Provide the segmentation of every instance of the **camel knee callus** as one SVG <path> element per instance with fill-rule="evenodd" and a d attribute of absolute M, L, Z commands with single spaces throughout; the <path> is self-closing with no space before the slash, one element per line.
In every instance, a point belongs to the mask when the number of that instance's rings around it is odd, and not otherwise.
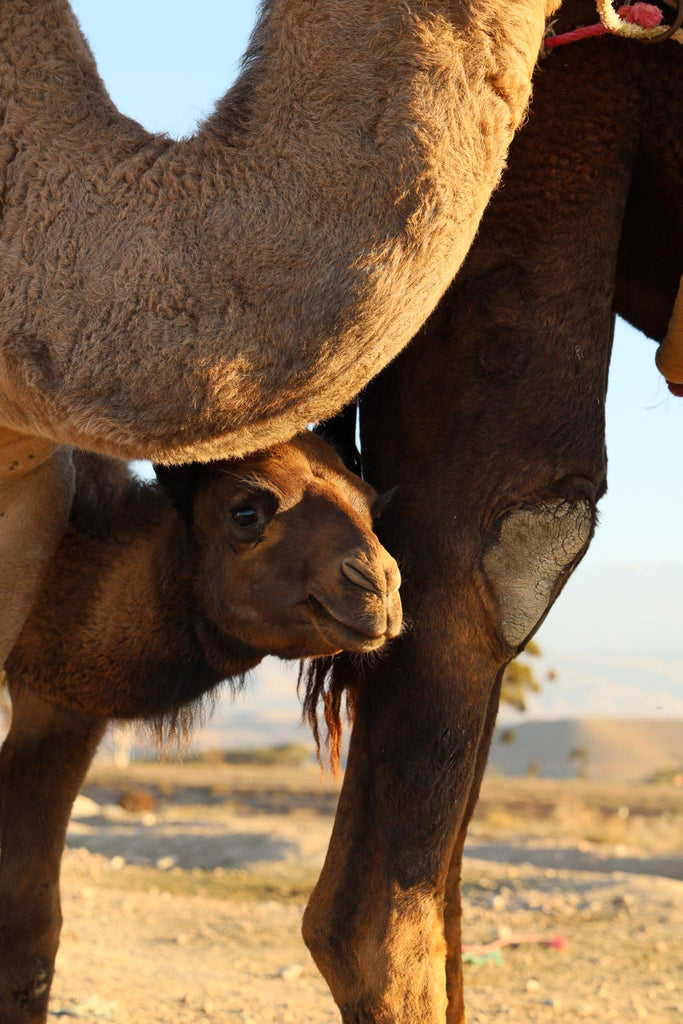
<path fill-rule="evenodd" d="M 560 586 L 585 550 L 591 538 L 595 521 L 594 509 L 588 500 L 572 501 L 557 498 L 527 504 L 503 516 L 495 526 L 493 539 L 487 541 L 482 560 L 482 568 L 495 596 L 499 628 L 503 639 L 508 648 L 519 649 L 536 628 L 551 605 Z"/>
<path fill-rule="evenodd" d="M 398 567 L 372 531 L 373 489 L 348 471 L 330 447 L 308 431 L 292 441 L 246 459 L 158 468 L 158 484 L 151 486 L 130 479 L 123 464 L 96 456 L 76 455 L 77 483 L 71 522 L 47 574 L 42 591 L 7 662 L 8 675 L 50 701 L 104 717 L 157 717 L 188 703 L 222 680 L 240 678 L 267 654 L 295 658 L 375 650 L 401 631 Z"/>

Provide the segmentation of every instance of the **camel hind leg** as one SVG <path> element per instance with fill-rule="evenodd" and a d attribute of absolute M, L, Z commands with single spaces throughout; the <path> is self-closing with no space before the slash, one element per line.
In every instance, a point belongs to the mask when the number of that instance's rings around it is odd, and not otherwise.
<path fill-rule="evenodd" d="M 46 1020 L 48 1000 L 61 924 L 59 889 L 60 866 L 70 809 L 106 727 L 106 719 L 65 710 L 45 702 L 24 688 L 12 686 L 12 726 L 0 753 L 0 1021 L 4 1024 L 41 1024 Z"/>

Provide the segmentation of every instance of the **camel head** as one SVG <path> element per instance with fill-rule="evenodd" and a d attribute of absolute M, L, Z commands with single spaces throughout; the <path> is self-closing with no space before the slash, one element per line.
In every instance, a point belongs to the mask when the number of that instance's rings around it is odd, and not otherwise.
<path fill-rule="evenodd" d="M 318 436 L 305 432 L 290 441 L 243 459 L 174 467 L 156 466 L 158 480 L 170 495 L 196 546 L 195 598 L 212 627 L 258 650 L 287 658 L 315 657 L 345 651 L 364 652 L 375 650 L 400 632 L 402 614 L 399 593 L 400 576 L 397 564 L 379 542 L 372 528 L 381 500 L 369 485 L 347 470 L 335 452 Z"/>

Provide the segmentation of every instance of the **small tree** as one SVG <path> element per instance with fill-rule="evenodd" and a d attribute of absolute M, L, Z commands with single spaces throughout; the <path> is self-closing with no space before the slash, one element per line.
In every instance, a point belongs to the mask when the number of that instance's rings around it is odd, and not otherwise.
<path fill-rule="evenodd" d="M 588 779 L 588 774 L 589 752 L 587 748 L 583 746 L 578 746 L 571 749 L 569 756 L 571 761 L 576 764 L 577 770 L 577 779 Z"/>
<path fill-rule="evenodd" d="M 522 713 L 527 710 L 526 700 L 529 695 L 540 692 L 541 685 L 535 675 L 533 666 L 525 661 L 515 658 L 506 668 L 503 675 L 501 693 L 501 701 L 512 706 Z M 542 652 L 534 640 L 530 640 L 522 652 L 522 656 L 529 655 L 537 658 Z M 554 676 L 549 673 L 549 679 Z"/>

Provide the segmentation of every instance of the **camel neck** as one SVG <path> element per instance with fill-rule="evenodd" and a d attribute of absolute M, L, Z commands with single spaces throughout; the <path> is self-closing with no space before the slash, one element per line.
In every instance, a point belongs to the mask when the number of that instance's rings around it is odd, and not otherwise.
<path fill-rule="evenodd" d="M 42 592 L 6 665 L 11 675 L 20 678 L 47 699 L 109 718 L 160 718 L 192 703 L 222 680 L 240 679 L 262 656 L 235 639 L 219 634 L 202 613 L 195 592 L 196 555 L 189 533 L 168 498 L 157 487 L 143 487 L 133 480 L 124 486 L 115 464 L 99 463 L 95 457 L 80 456 L 78 488 L 71 524 L 51 565 Z M 46 633 L 55 641 L 45 646 L 39 638 Z"/>
<path fill-rule="evenodd" d="M 117 684 L 118 716 L 155 717 L 192 702 L 222 680 L 239 679 L 260 660 L 262 656 L 235 638 L 220 632 L 204 613 L 197 593 L 196 572 L 199 556 L 192 535 L 166 495 L 157 487 L 142 489 L 133 484 L 120 520 L 135 524 L 122 534 L 114 521 L 108 537 L 101 542 L 102 579 L 97 587 L 94 613 L 98 620 L 109 622 L 108 642 L 113 663 L 122 677 Z M 77 564 L 87 564 L 87 556 Z"/>
<path fill-rule="evenodd" d="M 462 4 L 412 0 L 272 0 L 265 7 L 243 75 L 195 137 L 175 143 L 148 133 L 114 109 L 66 0 L 5 0 L 0 7 L 0 80 L 6 83 L 1 143 L 7 166 L 0 173 L 3 207 L 0 294 L 0 423 L 117 456 L 172 461 L 236 456 L 274 444 L 336 411 L 408 342 L 440 298 L 462 260 L 499 174 L 510 139 L 524 112 L 544 26 L 543 0 L 521 0 L 510 10 L 494 0 L 463 0 Z M 3 323 L 16 323 L 18 303 L 31 338 L 3 335 Z"/>
<path fill-rule="evenodd" d="M 83 132 L 87 125 L 91 155 L 110 140 L 112 132 L 128 126 L 141 139 L 147 137 L 139 125 L 119 113 L 104 88 L 91 52 L 67 0 L 3 0 L 0 11 L 0 109 L 3 115 L 3 135 L 17 145 L 47 144 L 59 153 L 82 152 Z"/>

